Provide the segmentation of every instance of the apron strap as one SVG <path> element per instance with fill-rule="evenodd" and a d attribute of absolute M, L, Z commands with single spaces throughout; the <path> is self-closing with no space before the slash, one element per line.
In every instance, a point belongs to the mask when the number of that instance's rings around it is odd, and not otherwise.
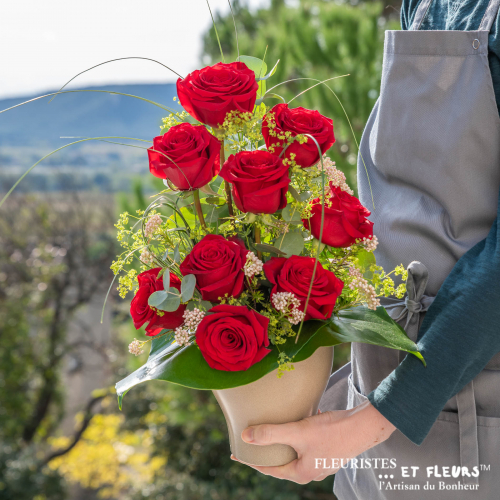
<path fill-rule="evenodd" d="M 421 0 L 415 15 L 411 30 L 419 30 L 424 19 L 430 7 L 432 0 Z"/>
<path fill-rule="evenodd" d="M 500 9 L 500 0 L 490 0 L 489 4 L 486 10 L 482 20 L 479 29 L 481 31 L 490 31 L 492 27 L 494 21 Z M 419 30 L 424 19 L 430 7 L 432 0 L 421 0 L 416 12 L 413 23 L 410 29 L 413 30 Z"/>
<path fill-rule="evenodd" d="M 408 266 L 407 291 L 407 295 L 404 301 L 400 300 L 391 301 L 384 305 L 390 315 L 395 321 L 400 323 L 406 319 L 405 330 L 409 338 L 415 342 L 417 341 L 420 324 L 421 314 L 427 311 L 435 298 L 424 294 L 428 280 L 428 271 L 425 265 L 418 261 L 414 261 Z M 475 466 L 479 469 L 479 459 L 476 406 L 473 380 L 456 394 L 459 430 L 460 467 L 467 467 L 470 474 Z M 465 476 L 462 481 L 467 484 L 478 484 L 478 478 Z M 496 0 L 500 5 L 500 0 Z"/>
<path fill-rule="evenodd" d="M 482 31 L 486 31 L 490 32 L 493 24 L 498 14 L 500 7 L 500 0 L 490 0 L 489 4 L 486 10 L 482 20 L 479 30 Z"/>
<path fill-rule="evenodd" d="M 462 390 L 457 393 L 457 402 L 459 425 L 460 453 L 460 461 L 462 467 L 467 467 L 470 473 L 475 466 L 479 471 L 479 453 L 478 446 L 477 423 L 476 406 L 473 381 L 470 381 Z M 478 477 L 472 477 L 463 476 L 463 482 L 467 484 L 478 484 Z"/>

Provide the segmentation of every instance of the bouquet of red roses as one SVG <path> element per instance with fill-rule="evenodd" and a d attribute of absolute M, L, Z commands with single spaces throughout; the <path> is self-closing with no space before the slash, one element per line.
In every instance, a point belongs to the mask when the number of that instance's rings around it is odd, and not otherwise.
<path fill-rule="evenodd" d="M 148 150 L 150 173 L 163 180 L 165 187 L 144 211 L 122 214 L 116 226 L 123 251 L 111 265 L 122 297 L 133 291 L 130 311 L 135 328 L 143 328 L 148 339 L 134 340 L 129 347 L 130 352 L 139 356 L 147 342 L 152 342 L 147 363 L 116 385 L 120 407 L 125 393 L 139 383 L 153 379 L 169 381 L 192 388 L 214 390 L 226 417 L 234 455 L 245 461 L 265 466 L 293 460 L 293 450 L 274 450 L 271 457 L 262 455 L 264 448 L 245 444 L 238 438 L 243 428 L 250 424 L 283 422 L 303 418 L 316 411 L 332 367 L 333 346 L 345 342 L 363 342 L 406 351 L 423 359 L 416 346 L 380 305 L 379 296 L 404 296 L 406 285 L 395 286 L 391 273 L 406 279 L 406 271 L 401 265 L 388 274 L 376 264 L 373 252 L 377 245 L 370 214 L 349 188 L 345 176 L 326 154 L 335 142 L 333 120 L 316 111 L 292 106 L 265 86 L 278 64 L 268 73 L 264 60 L 241 55 L 236 62 L 205 67 L 177 80 L 177 95 L 184 112 L 171 112 L 163 121 L 161 132 Z M 109 140 L 112 138 L 83 138 L 53 151 L 89 140 Z M 2 200 L 6 198 L 36 163 L 23 175 Z M 269 100 L 283 101 L 270 107 Z"/>
<path fill-rule="evenodd" d="M 119 280 L 119 292 L 124 296 L 132 289 L 135 293 L 130 310 L 136 329 L 144 327 L 149 340 L 134 340 L 128 349 L 137 356 L 152 339 L 150 358 L 144 366 L 116 385 L 120 403 L 125 392 L 138 383 L 150 379 L 166 380 L 193 388 L 218 390 L 247 385 L 276 370 L 279 377 L 294 368 L 294 362 L 310 357 L 318 347 L 349 341 L 369 342 L 418 354 L 417 347 L 379 305 L 379 295 L 404 295 L 405 285 L 395 287 L 393 279 L 374 263 L 373 251 L 377 245 L 369 212 L 352 193 L 345 176 L 325 154 L 335 142 L 333 120 L 313 110 L 289 106 L 285 101 L 268 107 L 268 99 L 280 98 L 265 88 L 276 67 L 266 75 L 265 61 L 241 55 L 236 62 L 214 64 L 177 80 L 177 94 L 184 111 L 171 114 L 162 121 L 161 133 L 148 151 L 150 172 L 164 181 L 165 188 L 144 211 L 134 215 L 123 213 L 117 225 L 119 239 L 125 250 L 111 266 Z M 138 276 L 132 257 L 138 256 L 142 272 Z M 405 278 L 405 269 L 396 267 L 395 273 Z"/>

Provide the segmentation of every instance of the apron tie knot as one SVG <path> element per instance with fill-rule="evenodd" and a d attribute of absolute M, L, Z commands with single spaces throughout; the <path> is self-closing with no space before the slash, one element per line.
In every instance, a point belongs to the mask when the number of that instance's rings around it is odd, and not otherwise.
<path fill-rule="evenodd" d="M 392 317 L 397 323 L 406 318 L 405 330 L 410 338 L 415 342 L 418 336 L 420 313 L 426 312 L 435 298 L 424 294 L 429 277 L 427 267 L 419 261 L 412 261 L 408 267 L 408 275 L 406 284 L 407 292 L 407 296 L 404 301 L 398 301 L 386 307 L 389 311 L 394 308 L 400 308 L 404 303 L 404 306 L 397 317 Z"/>

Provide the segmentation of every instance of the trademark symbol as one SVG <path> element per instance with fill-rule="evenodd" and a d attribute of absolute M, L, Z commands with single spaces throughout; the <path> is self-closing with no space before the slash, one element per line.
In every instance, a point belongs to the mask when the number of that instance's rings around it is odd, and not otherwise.
<path fill-rule="evenodd" d="M 480 464 L 480 470 L 483 471 L 490 471 L 491 465 Z"/>

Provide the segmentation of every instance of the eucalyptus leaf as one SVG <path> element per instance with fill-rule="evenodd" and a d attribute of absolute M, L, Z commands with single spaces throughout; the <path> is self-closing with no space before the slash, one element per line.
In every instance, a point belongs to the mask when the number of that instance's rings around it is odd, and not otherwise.
<path fill-rule="evenodd" d="M 148 301 L 148 305 L 152 307 L 158 308 L 163 302 L 167 300 L 168 296 L 168 292 L 164 290 L 160 290 L 153 293 L 149 296 Z"/>
<path fill-rule="evenodd" d="M 121 381 L 116 386 L 120 407 L 125 393 L 133 387 L 146 380 L 161 380 L 168 381 L 184 386 L 199 389 L 212 390 L 236 387 L 254 382 L 277 368 L 279 351 L 275 347 L 259 362 L 244 371 L 223 371 L 210 368 L 204 359 L 198 347 L 193 345 L 180 348 L 175 344 L 170 344 L 164 337 L 153 338 L 150 355 L 146 364 Z M 338 316 L 326 321 L 313 320 L 305 322 L 297 342 L 294 337 L 288 338 L 284 344 L 280 345 L 280 351 L 285 353 L 295 362 L 299 362 L 311 356 L 319 347 L 336 345 L 348 342 L 361 342 L 405 351 L 416 356 L 426 365 L 415 343 L 409 339 L 402 327 L 393 321 L 382 306 L 373 311 L 365 307 L 358 307 L 341 312 Z M 298 326 L 293 329 L 298 331 Z"/>
<path fill-rule="evenodd" d="M 183 277 L 181 284 L 181 300 L 185 303 L 189 301 L 193 296 L 196 284 L 196 276 L 190 274 Z"/>
<path fill-rule="evenodd" d="M 304 240 L 301 234 L 301 231 L 289 231 L 278 238 L 274 241 L 274 245 L 280 250 L 286 254 L 286 257 L 290 257 L 292 255 L 300 255 L 304 248 Z"/>
<path fill-rule="evenodd" d="M 208 211 L 207 209 L 206 213 L 204 210 L 204 216 L 205 222 L 209 224 L 218 222 L 219 216 L 219 209 L 215 206 L 210 206 Z"/>
<path fill-rule="evenodd" d="M 178 290 L 172 287 L 169 287 L 166 299 L 160 304 L 156 308 L 161 311 L 168 312 L 175 312 L 179 307 L 181 302 L 181 298 Z"/>
<path fill-rule="evenodd" d="M 288 204 L 282 211 L 282 216 L 285 221 L 290 224 L 298 225 L 302 225 L 302 220 L 301 220 L 299 211 L 294 208 L 291 204 Z"/>
<path fill-rule="evenodd" d="M 203 300 L 200 302 L 200 306 L 207 311 L 209 311 L 213 306 L 213 304 L 212 303 L 208 301 Z"/>
<path fill-rule="evenodd" d="M 286 256 L 286 253 L 271 245 L 259 243 L 257 243 L 256 245 L 255 243 L 255 248 L 259 251 L 268 253 L 272 253 L 281 256 Z"/>

